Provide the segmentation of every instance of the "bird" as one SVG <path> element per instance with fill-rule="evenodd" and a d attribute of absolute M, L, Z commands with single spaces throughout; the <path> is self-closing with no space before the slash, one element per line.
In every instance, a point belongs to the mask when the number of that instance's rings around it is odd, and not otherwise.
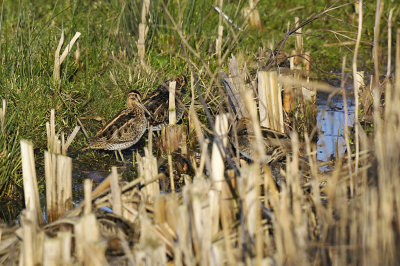
<path fill-rule="evenodd" d="M 141 101 L 141 96 L 139 92 L 133 89 L 127 96 L 126 108 L 117 114 L 100 130 L 97 133 L 94 137 L 89 140 L 89 145 L 82 150 L 93 149 L 114 150 L 118 161 L 117 150 L 120 155 L 123 162 L 124 160 L 121 150 L 131 147 L 139 141 L 148 127 L 148 122 L 145 114 L 146 110 Z"/>
<path fill-rule="evenodd" d="M 144 107 L 149 111 L 150 115 L 148 115 L 149 124 L 152 128 L 153 131 L 157 131 L 161 130 L 162 126 L 168 124 L 169 114 L 169 91 L 168 87 L 170 81 L 176 81 L 175 99 L 176 103 L 176 121 L 178 122 L 182 119 L 184 112 L 184 104 L 181 99 L 181 97 L 187 84 L 187 78 L 183 75 L 179 75 L 173 79 L 167 80 L 162 84 L 158 86 L 156 90 L 150 92 L 147 96 L 143 101 Z"/>
<path fill-rule="evenodd" d="M 266 156 L 266 162 L 269 163 L 278 161 L 282 159 L 290 151 L 291 145 L 290 140 L 286 134 L 267 128 L 261 126 L 262 140 L 265 148 Z M 254 133 L 252 129 L 251 120 L 246 117 L 242 117 L 237 121 L 235 129 L 233 133 L 236 131 L 237 138 L 233 137 L 230 139 L 232 144 L 235 149 L 239 150 L 241 155 L 248 159 L 253 160 L 256 152 L 254 148 L 255 137 Z"/>

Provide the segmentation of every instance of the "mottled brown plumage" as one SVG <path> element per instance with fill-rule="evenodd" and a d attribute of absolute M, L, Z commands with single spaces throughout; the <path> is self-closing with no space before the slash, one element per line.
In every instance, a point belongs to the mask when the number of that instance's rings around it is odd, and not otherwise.
<path fill-rule="evenodd" d="M 130 147 L 139 141 L 147 128 L 147 120 L 145 114 L 144 108 L 141 102 L 140 95 L 137 91 L 133 91 L 128 94 L 126 108 L 113 117 L 89 142 L 90 142 L 89 146 L 84 149 L 118 150 L 123 160 L 121 150 L 122 150 Z"/>
<path fill-rule="evenodd" d="M 143 102 L 144 105 L 151 115 L 152 116 L 148 116 L 149 123 L 152 127 L 153 131 L 161 130 L 161 126 L 168 124 L 169 115 L 169 89 L 168 91 L 169 82 L 175 80 L 176 82 L 175 100 L 176 102 L 176 119 L 178 123 L 182 119 L 184 111 L 184 104 L 182 101 L 181 97 L 187 84 L 187 79 L 184 75 L 180 75 L 175 78 L 171 80 L 168 80 L 159 86 L 156 90 L 149 92 L 146 98 Z"/>
<path fill-rule="evenodd" d="M 287 135 L 267 128 L 262 127 L 261 129 L 263 137 L 263 142 L 267 158 L 267 162 L 272 162 L 277 161 L 283 158 L 287 153 L 290 149 L 291 145 L 290 141 Z M 237 145 L 234 137 L 230 139 L 235 148 L 239 150 L 240 154 L 248 159 L 254 159 L 255 151 L 254 147 L 252 146 L 255 141 L 255 136 L 252 130 L 251 120 L 247 118 L 240 118 L 236 125 Z"/>

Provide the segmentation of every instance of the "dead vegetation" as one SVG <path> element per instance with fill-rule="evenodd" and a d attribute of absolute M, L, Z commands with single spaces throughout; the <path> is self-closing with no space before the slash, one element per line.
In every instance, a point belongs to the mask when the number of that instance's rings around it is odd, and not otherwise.
<path fill-rule="evenodd" d="M 372 116 L 374 127 L 372 138 L 367 136 L 356 117 L 355 122 L 355 151 L 350 147 L 349 132 L 345 133 L 347 152 L 343 157 L 329 163 L 331 171 L 322 173 L 316 157 L 316 148 L 306 127 L 298 128 L 288 113 L 297 111 L 291 108 L 295 105 L 299 114 L 314 104 L 317 90 L 334 94 L 345 93 L 344 87 L 336 88 L 323 83 L 312 81 L 299 70 L 284 76 L 280 69 L 259 70 L 256 77 L 247 74 L 245 65 L 239 65 L 233 56 L 230 60 L 229 73 L 221 73 L 222 83 L 227 96 L 214 117 L 209 108 L 211 89 L 204 94 L 200 89 L 201 80 L 187 53 L 192 94 L 197 96 L 208 122 L 208 126 L 202 123 L 193 98 L 188 112 L 189 125 L 176 125 L 175 108 L 170 105 L 170 125 L 162 130 L 162 146 L 168 157 L 170 185 L 170 193 L 160 192 L 160 180 L 166 176 L 158 171 L 157 160 L 153 154 L 152 131 L 143 156 L 135 154 L 138 178 L 130 182 L 122 181 L 115 166 L 104 181 L 92 191 L 92 181 L 86 180 L 84 184 L 84 200 L 77 206 L 71 206 L 71 158 L 65 156 L 76 132 L 66 141 L 56 135 L 53 110 L 48 125 L 48 150 L 45 154 L 47 195 L 46 212 L 41 211 L 36 181 L 32 144 L 22 140 L 21 145 L 26 209 L 22 213 L 20 226 L 0 227 L 0 263 L 12 265 L 83 265 L 165 265 L 171 263 L 178 265 L 348 265 L 395 265 L 400 257 L 397 246 L 400 238 L 400 179 L 400 143 L 398 139 L 400 124 L 400 32 L 397 31 L 396 72 L 394 78 L 388 77 L 383 85 L 376 82 L 370 86 L 373 101 Z M 286 136 L 291 148 L 274 165 L 267 157 L 268 147 L 265 143 L 264 126 Z M 247 132 L 252 132 L 249 144 L 253 151 L 251 161 L 241 158 L 238 134 L 235 130 L 237 120 L 248 118 Z M 190 161 L 194 173 L 180 175 L 174 160 L 176 153 Z M 200 155 L 196 156 L 187 149 L 187 135 L 192 136 Z M 360 106 L 358 102 L 359 85 L 354 77 L 354 90 L 357 114 Z M 196 56 L 181 34 L 184 51 Z M 226 55 L 221 55 L 220 45 L 215 45 L 220 62 L 226 61 Z M 307 71 L 307 60 L 296 64 L 292 56 L 292 68 L 301 65 Z M 357 61 L 353 59 L 353 77 L 357 76 Z M 219 24 L 217 44 L 221 42 L 222 31 Z M 375 108 L 381 106 L 381 92 L 385 95 L 384 108 Z M 143 43 L 138 43 L 138 49 L 144 49 Z M 215 72 L 210 78 L 217 78 Z M 360 18 L 359 29 L 363 26 Z"/>

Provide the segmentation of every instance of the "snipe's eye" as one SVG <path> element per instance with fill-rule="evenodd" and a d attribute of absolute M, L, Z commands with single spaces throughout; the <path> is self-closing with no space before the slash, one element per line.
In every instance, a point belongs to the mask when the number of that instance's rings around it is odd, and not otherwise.
<path fill-rule="evenodd" d="M 129 98 L 134 99 L 140 99 L 141 97 L 140 93 L 138 91 L 134 90 L 132 91 L 128 94 L 128 96 Z"/>

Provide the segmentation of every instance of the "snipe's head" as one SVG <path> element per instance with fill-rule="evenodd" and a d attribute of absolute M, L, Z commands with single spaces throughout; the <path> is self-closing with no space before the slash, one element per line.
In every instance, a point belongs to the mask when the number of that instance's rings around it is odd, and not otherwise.
<path fill-rule="evenodd" d="M 183 92 L 181 93 L 185 93 L 185 87 L 187 86 L 188 82 L 187 77 L 183 75 L 179 75 L 175 78 L 176 84 L 176 86 L 177 90 Z"/>
<path fill-rule="evenodd" d="M 135 90 L 133 90 L 128 94 L 127 103 L 126 102 L 127 108 L 133 108 L 134 106 L 141 105 L 141 96 L 139 92 Z"/>

